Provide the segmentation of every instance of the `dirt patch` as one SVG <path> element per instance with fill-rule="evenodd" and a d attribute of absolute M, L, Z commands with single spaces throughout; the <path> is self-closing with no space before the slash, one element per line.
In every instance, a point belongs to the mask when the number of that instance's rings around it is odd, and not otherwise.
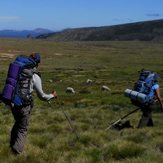
<path fill-rule="evenodd" d="M 56 53 L 53 55 L 58 56 L 63 56 L 65 54 L 60 53 Z"/>
<path fill-rule="evenodd" d="M 21 53 L 21 51 L 19 50 L 8 50 L 9 53 Z"/>
<path fill-rule="evenodd" d="M 1 53 L 0 51 L 0 60 L 3 60 L 10 59 L 14 58 L 16 54 L 8 53 Z"/>

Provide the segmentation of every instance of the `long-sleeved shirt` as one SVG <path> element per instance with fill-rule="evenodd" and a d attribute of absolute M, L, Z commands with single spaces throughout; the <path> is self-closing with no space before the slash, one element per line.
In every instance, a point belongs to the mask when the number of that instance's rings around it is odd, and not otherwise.
<path fill-rule="evenodd" d="M 44 92 L 42 88 L 42 82 L 40 77 L 35 72 L 32 77 L 30 88 L 30 92 L 32 93 L 34 89 L 36 92 L 38 97 L 42 100 L 51 100 L 49 99 L 54 98 L 54 95 L 52 94 L 48 94 L 44 93 Z"/>

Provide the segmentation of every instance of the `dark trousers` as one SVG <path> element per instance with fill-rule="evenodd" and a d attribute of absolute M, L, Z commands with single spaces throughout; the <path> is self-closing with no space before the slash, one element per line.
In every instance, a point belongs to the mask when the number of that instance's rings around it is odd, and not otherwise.
<path fill-rule="evenodd" d="M 141 108 L 142 112 L 142 116 L 139 122 L 138 127 L 139 128 L 146 127 L 144 126 L 152 127 L 153 126 L 152 113 L 152 109 L 148 106 L 146 107 Z"/>
<path fill-rule="evenodd" d="M 31 105 L 27 105 L 29 106 L 20 107 L 16 107 L 16 106 L 12 108 L 12 113 L 14 117 L 15 121 L 15 124 L 14 124 L 12 129 L 11 132 L 10 144 L 11 148 L 13 151 L 14 152 L 18 154 L 22 152 L 24 147 L 26 137 L 27 133 L 27 129 L 29 122 L 30 113 L 32 108 Z"/>

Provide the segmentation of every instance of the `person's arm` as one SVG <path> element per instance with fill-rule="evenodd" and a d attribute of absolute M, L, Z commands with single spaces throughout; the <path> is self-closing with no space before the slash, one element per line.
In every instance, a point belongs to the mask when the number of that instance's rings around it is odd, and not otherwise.
<path fill-rule="evenodd" d="M 160 89 L 158 88 L 154 91 L 156 91 L 156 96 L 161 106 L 162 112 L 163 110 L 163 104 L 160 94 Z"/>
<path fill-rule="evenodd" d="M 42 88 L 42 82 L 40 77 L 36 74 L 33 75 L 33 80 L 34 84 L 33 82 L 33 87 L 36 91 L 38 97 L 42 100 L 47 100 L 47 101 L 55 97 L 57 97 L 57 94 L 54 90 L 52 93 L 48 94 L 44 93 L 43 89 Z"/>

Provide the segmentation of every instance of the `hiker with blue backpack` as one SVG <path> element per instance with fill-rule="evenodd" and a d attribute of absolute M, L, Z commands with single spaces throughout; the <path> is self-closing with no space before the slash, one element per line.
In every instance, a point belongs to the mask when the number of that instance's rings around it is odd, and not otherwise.
<path fill-rule="evenodd" d="M 10 64 L 6 81 L 3 91 L 1 95 L 1 99 L 5 104 L 10 106 L 15 122 L 11 131 L 10 144 L 10 146 L 12 150 L 15 154 L 20 154 L 23 150 L 27 133 L 27 129 L 28 127 L 30 114 L 33 107 L 33 104 L 32 93 L 34 89 L 41 100 L 49 101 L 53 98 L 57 97 L 57 95 L 56 91 L 51 91 L 53 92 L 49 94 L 45 94 L 42 88 L 42 85 L 41 78 L 37 70 L 38 65 L 40 62 L 40 54 L 38 53 L 33 53 L 29 56 L 18 56 L 13 63 Z"/>
<path fill-rule="evenodd" d="M 142 69 L 140 73 L 139 79 L 137 81 L 134 86 L 134 88 L 133 90 L 127 89 L 125 91 L 125 95 L 131 99 L 132 103 L 140 108 L 142 112 L 142 116 L 138 124 L 138 128 L 141 128 L 146 126 L 151 127 L 155 124 L 153 124 L 152 115 L 152 106 L 157 100 L 160 104 L 161 109 L 163 112 L 163 103 L 160 95 L 160 91 L 158 83 L 158 78 L 159 78 L 157 73 L 149 70 L 146 70 Z"/>
<path fill-rule="evenodd" d="M 150 103 L 146 105 L 142 105 L 141 109 L 142 111 L 142 116 L 140 120 L 139 121 L 138 128 L 141 128 L 146 126 L 151 127 L 155 124 L 153 124 L 152 115 L 152 102 L 150 105 Z M 156 98 L 153 100 L 158 100 L 160 104 L 162 110 L 163 112 L 163 105 L 160 94 L 160 89 L 158 84 L 157 83 L 157 79 L 156 79 L 153 84 L 153 86 L 152 86 L 148 95 L 148 96 Z"/>

